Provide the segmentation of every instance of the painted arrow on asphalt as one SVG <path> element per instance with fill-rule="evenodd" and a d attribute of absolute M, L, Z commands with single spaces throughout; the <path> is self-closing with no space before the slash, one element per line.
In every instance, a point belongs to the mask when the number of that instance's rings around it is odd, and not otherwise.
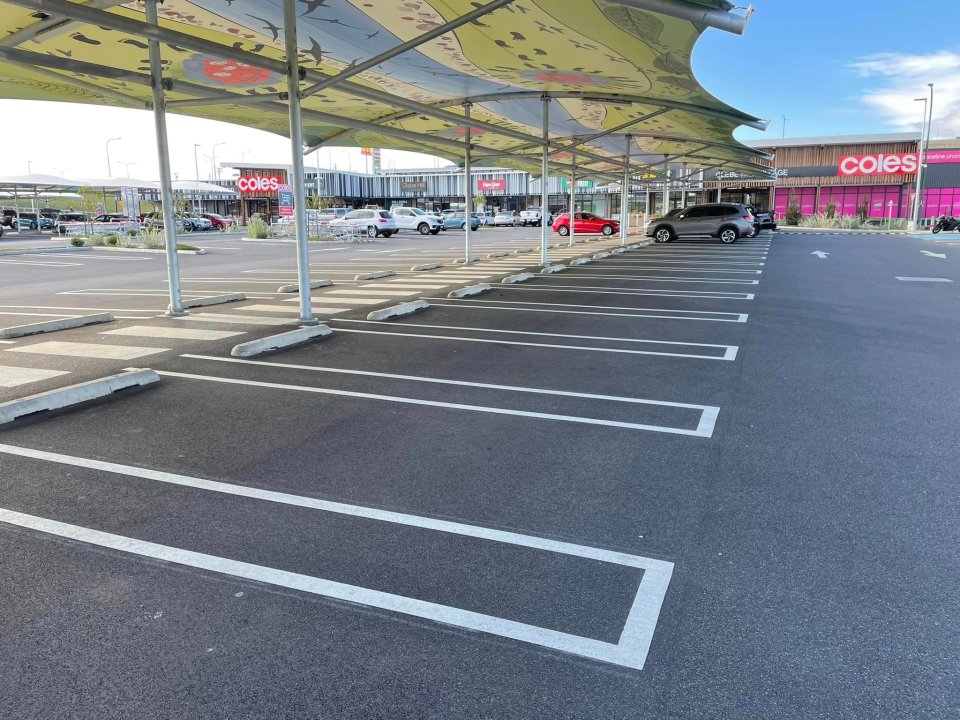
<path fill-rule="evenodd" d="M 820 259 L 824 259 L 828 257 L 829 253 L 817 250 L 818 251 L 814 251 L 810 254 L 818 256 Z"/>
<path fill-rule="evenodd" d="M 923 250 L 925 251 L 921 251 L 923 254 L 928 256 L 933 257 L 944 259 L 946 259 L 946 254 L 934 253 L 934 252 Z"/>

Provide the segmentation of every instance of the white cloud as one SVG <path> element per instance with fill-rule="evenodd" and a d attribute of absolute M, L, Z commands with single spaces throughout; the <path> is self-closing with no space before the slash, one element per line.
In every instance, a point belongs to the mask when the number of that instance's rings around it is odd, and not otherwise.
<path fill-rule="evenodd" d="M 934 82 L 934 107 L 931 137 L 951 137 L 950 131 L 960 135 L 960 52 L 941 50 L 926 54 L 885 53 L 868 56 L 848 66 L 861 77 L 873 82 L 860 98 L 869 108 L 878 113 L 893 127 L 901 131 L 919 130 L 923 113 L 922 104 L 913 99 L 930 95 L 927 83 Z"/>

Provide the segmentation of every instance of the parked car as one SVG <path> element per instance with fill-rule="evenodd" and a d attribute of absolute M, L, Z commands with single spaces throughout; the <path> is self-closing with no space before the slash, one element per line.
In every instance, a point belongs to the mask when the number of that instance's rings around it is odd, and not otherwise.
<path fill-rule="evenodd" d="M 438 234 L 442 226 L 442 222 L 437 216 L 429 214 L 418 208 L 403 206 L 393 206 L 390 211 L 393 216 L 398 230 L 417 230 L 421 235 L 432 234 Z"/>
<path fill-rule="evenodd" d="M 536 208 L 529 208 L 520 212 L 519 218 L 522 226 L 540 226 L 543 221 L 543 213 L 540 207 Z M 551 224 L 553 219 L 551 213 L 547 209 L 546 216 L 546 220 L 547 224 Z"/>
<path fill-rule="evenodd" d="M 459 229 L 464 230 L 466 227 L 466 221 L 463 212 L 450 214 L 444 217 L 443 222 L 443 229 Z M 470 221 L 471 230 L 478 230 L 480 226 L 479 218 L 472 214 Z"/>
<path fill-rule="evenodd" d="M 606 236 L 612 235 L 619 231 L 619 220 L 607 219 L 588 212 L 575 212 L 574 228 L 575 234 L 594 234 L 599 233 Z M 569 213 L 564 213 L 557 216 L 551 228 L 562 236 L 570 235 L 570 224 Z"/>
<path fill-rule="evenodd" d="M 120 213 L 106 213 L 94 217 L 90 222 L 97 223 L 125 223 L 129 221 L 127 215 Z"/>
<path fill-rule="evenodd" d="M 474 214 L 476 215 L 480 221 L 481 225 L 488 226 L 493 226 L 494 222 L 495 216 L 489 213 L 485 212 L 479 212 Z"/>
<path fill-rule="evenodd" d="M 67 234 L 68 226 L 71 224 L 81 223 L 85 224 L 89 222 L 87 217 L 84 213 L 72 212 L 61 212 L 58 216 L 54 223 L 54 231 L 61 235 Z"/>
<path fill-rule="evenodd" d="M 201 215 L 192 215 L 188 214 L 177 219 L 182 222 L 185 232 L 200 231 L 208 231 L 213 229 L 213 225 L 211 220 Z"/>
<path fill-rule="evenodd" d="M 752 205 L 747 204 L 745 207 L 754 217 L 754 225 L 758 235 L 762 229 L 777 230 L 777 225 L 775 219 L 775 212 L 758 210 Z"/>
<path fill-rule="evenodd" d="M 0 218 L 0 225 L 16 230 L 18 229 L 17 211 L 12 209 L 4 209 Z"/>
<path fill-rule="evenodd" d="M 360 228 L 368 237 L 373 238 L 380 236 L 389 237 L 397 232 L 396 221 L 390 212 L 382 210 L 363 209 L 361 210 L 354 210 L 331 222 L 331 225 L 339 225 L 354 226 Z"/>
<path fill-rule="evenodd" d="M 514 211 L 500 211 L 494 218 L 494 226 L 516 226 L 517 222 L 517 217 Z"/>
<path fill-rule="evenodd" d="M 351 208 L 341 207 L 335 207 L 331 208 L 326 208 L 318 210 L 318 222 L 327 222 L 341 218 L 351 211 Z"/>
<path fill-rule="evenodd" d="M 208 219 L 211 223 L 212 229 L 224 232 L 228 226 L 232 226 L 232 220 L 215 213 L 202 213 L 201 217 Z"/>
<path fill-rule="evenodd" d="M 665 243 L 682 236 L 708 236 L 717 237 L 725 244 L 733 243 L 741 237 L 751 237 L 756 234 L 753 215 L 744 205 L 733 203 L 712 203 L 689 207 L 674 216 L 654 219 L 648 224 L 645 234 L 659 243 Z"/>
<path fill-rule="evenodd" d="M 20 224 L 32 230 L 39 230 L 53 229 L 54 223 L 50 218 L 31 212 L 20 212 Z"/>

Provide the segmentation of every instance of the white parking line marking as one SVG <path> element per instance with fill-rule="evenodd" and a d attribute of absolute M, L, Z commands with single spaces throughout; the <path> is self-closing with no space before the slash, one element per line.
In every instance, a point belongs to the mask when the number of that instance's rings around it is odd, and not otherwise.
<path fill-rule="evenodd" d="M 347 328 L 337 328 L 336 332 L 380 335 L 384 336 L 480 343 L 510 345 L 517 346 L 578 351 L 603 352 L 639 355 L 645 355 L 710 360 L 732 360 L 733 358 L 725 356 L 705 355 L 689 353 L 678 353 L 647 350 L 638 350 L 618 348 L 604 348 L 584 346 L 514 341 L 509 340 L 428 334 L 366 330 Z M 732 348 L 735 357 L 736 348 Z"/>
<path fill-rule="evenodd" d="M 578 272 L 618 272 L 638 270 L 655 271 L 663 273 L 674 272 L 698 272 L 740 274 L 762 274 L 763 270 L 749 269 L 718 268 L 682 267 L 664 267 L 652 265 L 644 266 L 632 265 L 627 267 L 622 267 L 578 266 Z"/>
<path fill-rule="evenodd" d="M 247 334 L 240 331 L 226 331 L 179 327 L 145 326 L 128 326 L 122 328 L 100 332 L 99 335 L 110 335 L 175 339 L 202 340 L 218 340 Z"/>
<path fill-rule="evenodd" d="M 587 315 L 663 319 L 726 322 L 746 322 L 749 315 L 738 313 L 710 313 L 703 311 L 668 310 L 642 308 L 642 309 L 617 306 L 596 306 L 553 303 L 526 303 L 507 301 L 472 301 L 465 299 L 425 298 L 433 307 L 446 307 L 468 309 L 474 308 L 513 311 Z M 481 302 L 509 303 L 515 305 L 550 305 L 558 307 L 577 307 L 634 311 L 629 313 L 564 310 L 538 307 L 505 307 L 497 305 L 474 304 Z M 699 312 L 726 317 L 704 317 L 669 314 L 657 315 L 648 313 L 697 313 Z"/>
<path fill-rule="evenodd" d="M 290 315 L 299 315 L 299 309 L 291 306 L 269 305 L 249 305 L 236 308 L 240 311 L 248 311 L 278 313 Z M 312 306 L 313 313 L 328 314 L 348 311 L 353 308 L 348 307 L 340 308 L 322 306 Z"/>
<path fill-rule="evenodd" d="M 330 297 L 328 293 L 313 296 L 313 302 L 318 303 L 323 303 L 335 305 L 339 304 L 360 305 L 382 304 L 391 301 L 391 298 L 351 297 L 347 298 L 341 297 Z M 289 303 L 299 302 L 298 298 L 282 300 Z"/>
<path fill-rule="evenodd" d="M 67 374 L 70 372 L 67 371 L 47 370 L 43 369 L 8 366 L 0 365 L 0 387 L 5 388 L 11 388 Z"/>
<path fill-rule="evenodd" d="M 723 349 L 725 354 L 721 357 L 708 356 L 712 359 L 736 360 L 738 347 L 729 345 L 643 339 L 601 336 L 508 330 L 493 328 L 453 326 L 409 323 L 405 322 L 400 325 L 387 322 L 343 318 L 336 321 L 370 325 L 390 326 L 400 328 L 412 327 L 487 333 L 500 333 L 514 335 L 523 335 L 539 337 L 553 337 L 569 339 L 598 340 L 602 341 L 688 347 Z"/>
<path fill-rule="evenodd" d="M 42 313 L 28 312 L 6 311 L 1 311 L 0 315 L 7 316 L 41 317 L 50 317 L 67 318 L 74 317 L 76 316 L 62 313 Z"/>
<path fill-rule="evenodd" d="M 154 309 L 148 308 L 117 308 L 58 306 L 10 305 L 0 305 L 3 308 L 49 309 L 54 310 L 86 311 L 109 312 L 149 312 Z M 157 308 L 158 311 L 163 308 Z"/>
<path fill-rule="evenodd" d="M 436 284 L 395 283 L 376 283 L 372 284 L 365 284 L 360 287 L 373 289 L 380 288 L 396 288 L 412 290 L 432 290 L 441 289 L 456 283 Z"/>
<path fill-rule="evenodd" d="M 407 297 L 416 293 L 413 291 L 408 291 L 404 290 L 394 291 L 379 290 L 372 293 L 368 290 L 364 290 L 362 286 L 355 289 L 340 289 L 325 292 L 321 295 L 325 298 L 329 296 L 368 296 L 372 294 L 383 295 L 388 297 Z"/>
<path fill-rule="evenodd" d="M 386 511 L 189 477 L 99 462 L 95 469 L 262 501 L 289 505 L 485 540 L 640 569 L 643 574 L 618 642 L 610 643 L 402 596 L 131 538 L 0 508 L 0 522 L 123 552 L 355 603 L 491 634 L 639 670 L 643 668 L 674 566 L 669 562 L 537 537 L 426 517 Z M 90 467 L 88 460 L 49 453 L 42 454 L 11 446 L 0 446 L 1 451 L 82 467 Z"/>
<path fill-rule="evenodd" d="M 951 279 L 939 277 L 920 277 L 900 276 L 896 276 L 897 280 L 908 282 L 927 282 L 950 283 L 954 282 Z"/>
<path fill-rule="evenodd" d="M 724 284 L 759 285 L 759 280 L 709 278 L 695 277 L 668 277 L 644 275 L 605 275 L 601 276 L 593 274 L 574 274 L 565 272 L 562 278 L 587 279 L 595 281 L 600 280 L 644 280 L 656 282 L 667 282 L 697 284 Z"/>
<path fill-rule="evenodd" d="M 628 290 L 613 291 L 608 289 L 589 286 L 568 286 L 546 285 L 536 287 L 512 285 L 505 285 L 499 289 L 504 290 L 547 292 L 563 292 L 585 294 L 605 294 L 669 297 L 715 299 L 752 300 L 756 296 L 752 293 L 738 293 L 701 291 L 687 290 L 683 291 L 661 290 L 646 288 L 632 288 Z"/>
<path fill-rule="evenodd" d="M 247 324 L 252 325 L 275 326 L 290 324 L 290 320 L 280 318 L 251 315 L 236 315 L 213 313 L 192 313 L 185 316 L 172 318 L 179 321 L 194 321 L 231 324 Z M 252 306 L 246 306 L 248 309 Z M 289 308 L 283 308 L 285 311 Z"/>
<path fill-rule="evenodd" d="M 130 360 L 167 351 L 168 348 L 125 346 L 59 341 L 50 341 L 4 350 L 4 352 L 20 352 L 24 353 L 50 355 L 104 359 Z"/>
<path fill-rule="evenodd" d="M 84 263 L 73 263 L 53 261 L 49 262 L 36 261 L 20 260 L 13 258 L 7 259 L 0 259 L 0 264 L 26 265 L 33 266 L 65 267 L 80 266 Z"/>

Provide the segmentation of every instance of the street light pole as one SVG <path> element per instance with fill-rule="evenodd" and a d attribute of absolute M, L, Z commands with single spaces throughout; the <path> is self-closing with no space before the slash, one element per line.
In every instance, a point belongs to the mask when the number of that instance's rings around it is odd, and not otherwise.
<path fill-rule="evenodd" d="M 213 144 L 212 153 L 214 169 L 214 174 L 217 181 L 220 179 L 219 170 L 217 166 L 216 152 L 216 148 L 221 145 L 225 145 L 225 142 Z"/>
<path fill-rule="evenodd" d="M 924 112 L 920 138 L 918 142 L 918 165 L 915 186 L 913 206 L 911 216 L 910 229 L 917 230 L 919 226 L 920 207 L 922 191 L 922 184 L 925 155 L 924 144 L 924 137 L 929 138 L 929 125 L 933 123 L 928 121 L 928 109 L 932 120 L 932 104 L 933 84 L 929 83 L 930 93 L 929 103 L 927 97 L 916 98 L 915 102 L 924 102 Z"/>
<path fill-rule="evenodd" d="M 199 184 L 199 172 L 198 155 L 197 150 L 201 145 L 194 143 L 195 169 L 195 178 L 197 183 Z M 199 202 L 198 204 L 196 193 L 194 195 L 194 200 L 195 212 L 199 207 Z"/>
<path fill-rule="evenodd" d="M 125 166 L 126 176 L 128 179 L 130 176 L 129 167 L 136 164 L 136 161 L 132 162 L 118 161 L 119 163 L 120 164 Z"/>
<path fill-rule="evenodd" d="M 107 161 L 108 171 L 107 177 L 110 178 L 112 177 L 112 169 L 110 157 L 110 152 L 109 147 L 110 143 L 115 141 L 122 140 L 120 136 L 107 140 L 105 145 L 106 149 L 106 157 Z"/>

